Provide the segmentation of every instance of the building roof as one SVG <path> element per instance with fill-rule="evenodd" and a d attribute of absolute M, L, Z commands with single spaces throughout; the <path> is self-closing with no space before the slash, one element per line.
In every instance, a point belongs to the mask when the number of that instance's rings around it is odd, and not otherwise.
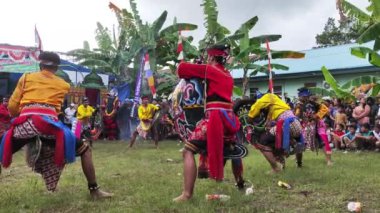
<path fill-rule="evenodd" d="M 299 51 L 305 53 L 305 57 L 301 59 L 275 59 L 271 61 L 272 63 L 284 65 L 290 68 L 286 71 L 273 69 L 276 75 L 291 74 L 295 74 L 311 72 L 320 71 L 323 65 L 330 70 L 352 69 L 364 67 L 374 67 L 366 59 L 362 59 L 355 56 L 351 55 L 351 47 L 363 46 L 371 48 L 373 47 L 373 42 L 370 42 L 360 45 L 356 43 L 329 47 L 310 49 L 311 50 Z M 236 79 L 243 77 L 243 69 L 232 70 L 232 77 Z M 260 61 L 256 64 L 262 65 L 267 64 L 269 61 Z M 257 76 L 264 76 L 266 75 L 260 72 Z"/>

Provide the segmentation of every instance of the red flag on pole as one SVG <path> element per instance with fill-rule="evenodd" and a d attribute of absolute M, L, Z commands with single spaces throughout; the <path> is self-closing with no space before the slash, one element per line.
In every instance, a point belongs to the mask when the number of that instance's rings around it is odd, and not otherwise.
<path fill-rule="evenodd" d="M 181 31 L 178 31 L 179 38 L 178 43 L 177 49 L 178 57 L 177 59 L 180 61 L 184 61 L 183 47 L 182 38 Z"/>
<path fill-rule="evenodd" d="M 36 47 L 39 48 L 37 49 L 41 51 L 42 49 L 42 43 L 41 38 L 38 32 L 36 25 L 35 26 L 35 39 Z"/>
<path fill-rule="evenodd" d="M 269 80 L 269 90 L 272 94 L 274 93 L 273 86 L 272 74 L 271 61 L 272 57 L 269 45 L 269 42 L 267 38 L 266 41 L 266 46 L 268 58 L 268 64 Z"/>

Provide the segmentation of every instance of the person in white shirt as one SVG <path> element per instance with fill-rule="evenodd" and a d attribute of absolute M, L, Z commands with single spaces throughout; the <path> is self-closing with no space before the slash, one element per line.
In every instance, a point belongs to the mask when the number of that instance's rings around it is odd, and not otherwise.
<path fill-rule="evenodd" d="M 380 151 L 380 124 L 376 124 L 374 128 L 374 129 L 373 133 L 376 140 L 375 145 L 376 151 Z"/>
<path fill-rule="evenodd" d="M 75 116 L 74 116 L 76 112 L 75 104 L 71 102 L 70 107 L 66 108 L 64 112 L 65 114 L 65 116 L 64 123 L 71 128 L 73 120 L 75 119 Z"/>

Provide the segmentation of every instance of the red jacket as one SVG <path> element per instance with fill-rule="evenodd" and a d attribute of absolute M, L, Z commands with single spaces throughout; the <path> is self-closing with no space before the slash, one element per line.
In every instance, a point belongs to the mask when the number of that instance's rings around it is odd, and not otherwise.
<path fill-rule="evenodd" d="M 177 70 L 179 77 L 187 79 L 192 78 L 196 78 L 207 79 L 207 85 L 208 83 L 207 92 L 207 97 L 215 96 L 215 95 L 221 98 L 225 101 L 231 103 L 231 98 L 233 94 L 233 79 L 228 70 L 226 70 L 224 66 L 220 65 L 195 64 L 194 64 L 182 62 L 179 65 Z"/>

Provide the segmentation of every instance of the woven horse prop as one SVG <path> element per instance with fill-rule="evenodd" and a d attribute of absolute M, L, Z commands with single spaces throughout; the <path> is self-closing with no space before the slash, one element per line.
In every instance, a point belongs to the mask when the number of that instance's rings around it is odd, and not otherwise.
<path fill-rule="evenodd" d="M 241 123 L 241 128 L 238 135 L 242 143 L 246 142 L 250 144 L 263 153 L 268 152 L 272 152 L 275 157 L 277 162 L 281 163 L 283 168 L 285 168 L 285 158 L 291 155 L 296 154 L 298 166 L 302 165 L 302 154 L 304 147 L 302 141 L 298 141 L 294 139 L 291 139 L 290 148 L 290 152 L 286 152 L 283 148 L 277 149 L 274 145 L 272 146 L 265 145 L 260 143 L 260 139 L 263 134 L 268 134 L 268 128 L 275 124 L 273 124 L 267 120 L 268 116 L 268 112 L 266 110 L 262 110 L 259 116 L 253 120 L 248 117 L 248 114 L 251 107 L 256 101 L 258 99 L 254 98 L 253 99 L 245 100 L 238 101 L 234 106 L 234 111 L 238 116 Z"/>

